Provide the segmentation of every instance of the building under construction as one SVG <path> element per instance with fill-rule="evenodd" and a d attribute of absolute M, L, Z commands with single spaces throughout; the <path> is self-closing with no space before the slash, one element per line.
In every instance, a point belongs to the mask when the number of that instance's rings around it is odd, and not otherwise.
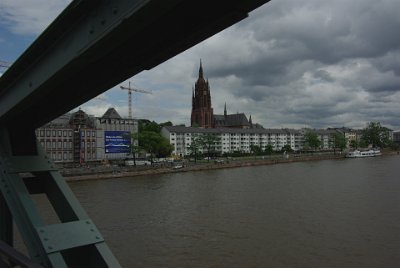
<path fill-rule="evenodd" d="M 109 160 L 116 160 L 125 158 L 131 153 L 132 135 L 138 131 L 138 125 L 137 120 L 128 118 L 122 118 L 114 108 L 110 108 L 100 117 L 90 116 L 80 109 L 74 113 L 64 115 L 50 122 L 36 130 L 36 135 L 41 145 L 54 162 L 82 164 L 90 162 Z"/>

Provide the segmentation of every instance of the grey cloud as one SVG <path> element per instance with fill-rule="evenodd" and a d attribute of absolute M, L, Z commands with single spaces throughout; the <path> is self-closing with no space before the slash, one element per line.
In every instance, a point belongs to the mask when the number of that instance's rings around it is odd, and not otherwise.
<path fill-rule="evenodd" d="M 313 76 L 317 79 L 319 79 L 326 82 L 334 82 L 334 80 L 329 73 L 325 70 L 316 70 L 313 74 Z"/>
<path fill-rule="evenodd" d="M 50 1 L 46 0 L 24 1 L 6 0 L 2 0 L 0 4 L 0 18 L 2 18 L 1 23 L 7 27 L 12 33 L 23 35 L 36 35 L 43 31 L 49 24 L 72 0 L 54 0 Z"/>
<path fill-rule="evenodd" d="M 140 116 L 159 121 L 168 121 L 179 117 L 179 123 L 190 118 L 190 107 L 191 89 L 197 77 L 199 59 L 202 59 L 205 72 L 210 81 L 214 107 L 222 107 L 225 100 L 230 111 L 251 114 L 254 121 L 268 127 L 310 126 L 315 127 L 340 126 L 359 127 L 372 120 L 378 120 L 385 124 L 400 127 L 399 115 L 400 111 L 400 36 L 397 31 L 400 27 L 400 0 L 338 0 L 332 1 L 310 0 L 272 0 L 264 6 L 252 12 L 248 18 L 150 71 L 135 78 L 153 82 L 151 86 L 160 85 L 169 93 L 172 88 L 176 88 L 169 104 L 165 104 L 165 96 L 160 93 L 155 97 L 137 105 Z M 13 28 L 14 32 L 24 33 L 36 31 L 37 27 L 28 20 L 36 13 L 46 21 L 49 17 L 40 10 L 29 12 L 27 8 L 23 11 L 13 10 L 13 16 L 3 17 L 7 19 L 7 23 L 15 23 Z M 5 4 L 11 8 L 17 2 L 5 0 Z M 56 0 L 64 5 L 69 0 Z"/>
<path fill-rule="evenodd" d="M 398 50 L 393 50 L 388 52 L 384 55 L 381 57 L 374 58 L 370 61 L 376 68 L 382 72 L 391 71 L 392 71 L 398 76 L 400 76 L 400 49 L 396 49 Z"/>

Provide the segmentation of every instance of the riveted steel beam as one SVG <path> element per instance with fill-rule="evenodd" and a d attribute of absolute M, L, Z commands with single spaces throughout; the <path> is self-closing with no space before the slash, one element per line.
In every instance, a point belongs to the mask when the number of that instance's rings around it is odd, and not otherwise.
<path fill-rule="evenodd" d="M 121 267 L 107 246 L 99 231 L 83 209 L 67 184 L 58 171 L 54 170 L 53 164 L 44 153 L 42 149 L 38 148 L 38 156 L 14 156 L 7 140 L 6 130 L 0 128 L 0 216 L 1 240 L 12 246 L 13 241 L 12 221 L 14 221 L 28 250 L 32 261 L 45 267 Z M 45 195 L 54 209 L 60 223 L 49 225 L 43 220 L 39 212 L 41 208 L 34 202 L 32 195 L 39 193 Z M 29 173 L 28 178 L 21 175 Z"/>
<path fill-rule="evenodd" d="M 10 212 L 21 234 L 33 260 L 46 267 L 119 267 L 119 264 L 95 229 L 85 229 L 83 221 L 90 221 L 65 182 L 37 145 L 34 129 L 63 114 L 128 78 L 142 71 L 153 67 L 246 17 L 251 11 L 270 0 L 221 0 L 217 1 L 207 0 L 186 1 L 182 0 L 75 0 L 62 13 L 0 78 L 0 190 L 2 195 L 0 216 L 8 218 L 0 223 L 1 239 L 10 240 Z M 41 218 L 30 195 L 37 193 L 46 193 L 62 223 L 48 228 Z M 84 239 L 80 240 L 75 235 L 70 242 L 61 232 L 71 232 L 75 229 L 84 234 Z M 33 178 L 23 178 L 19 175 L 23 172 L 29 172 Z M 4 202 L 8 206 L 4 210 Z M 62 243 L 56 243 L 59 238 Z"/>
<path fill-rule="evenodd" d="M 250 11 L 269 1 L 267 0 L 239 0 L 235 1 L 225 0 L 214 1 L 208 0 L 187 1 L 181 0 L 101 0 L 97 1 L 73 1 L 57 19 L 53 22 L 31 46 L 0 78 L 0 121 L 13 125 L 22 120 L 32 128 L 38 127 L 105 91 L 122 81 L 144 70 L 149 69 L 246 17 Z"/>

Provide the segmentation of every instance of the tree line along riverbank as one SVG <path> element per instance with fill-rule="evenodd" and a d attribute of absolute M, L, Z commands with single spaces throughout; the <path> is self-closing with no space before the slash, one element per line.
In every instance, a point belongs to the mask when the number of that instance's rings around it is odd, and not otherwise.
<path fill-rule="evenodd" d="M 253 158 L 249 157 L 245 158 L 221 158 L 217 161 L 212 159 L 195 162 L 182 161 L 171 163 L 165 163 L 161 165 L 153 166 L 122 167 L 116 166 L 83 167 L 72 169 L 62 169 L 61 172 L 65 179 L 70 182 L 86 180 L 106 179 L 128 177 L 143 176 L 181 172 L 189 172 L 214 169 L 233 168 L 288 163 L 310 161 L 314 161 L 334 159 L 345 159 L 345 153 L 315 153 L 313 154 L 305 154 L 299 155 L 295 154 L 289 155 L 276 155 L 268 157 L 263 157 Z M 389 155 L 400 154 L 397 151 L 383 151 L 383 156 Z M 180 168 L 174 168 L 178 166 Z"/>

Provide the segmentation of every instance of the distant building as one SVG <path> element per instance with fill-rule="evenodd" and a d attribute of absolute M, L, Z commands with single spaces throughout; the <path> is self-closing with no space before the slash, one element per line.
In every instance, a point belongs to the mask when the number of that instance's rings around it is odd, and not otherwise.
<path fill-rule="evenodd" d="M 96 118 L 97 140 L 97 158 L 102 160 L 107 159 L 111 160 L 114 159 L 122 159 L 127 157 L 131 153 L 131 149 L 130 145 L 132 141 L 131 135 L 138 132 L 138 122 L 134 119 L 122 118 L 114 108 L 109 108 L 102 117 Z"/>
<path fill-rule="evenodd" d="M 393 142 L 399 146 L 400 146 L 400 130 L 396 131 L 393 131 Z"/>
<path fill-rule="evenodd" d="M 224 114 L 222 115 L 214 115 L 215 125 L 215 127 L 219 127 L 238 128 L 251 128 L 251 125 L 249 121 L 244 113 L 231 114 L 227 114 L 226 104 L 225 103 L 224 110 Z"/>
<path fill-rule="evenodd" d="M 97 160 L 96 153 L 96 140 L 97 138 L 96 133 L 95 118 L 86 114 L 85 112 L 80 109 L 78 111 L 72 114 L 69 121 L 69 125 L 73 131 L 73 163 L 81 163 L 95 161 Z"/>
<path fill-rule="evenodd" d="M 319 149 L 326 150 L 327 150 L 331 149 L 335 147 L 335 136 L 338 134 L 343 135 L 343 133 L 338 130 L 334 129 L 319 129 L 314 132 L 317 133 L 318 137 L 321 142 L 320 147 Z"/>
<path fill-rule="evenodd" d="M 189 148 L 195 138 L 204 135 L 213 134 L 220 138 L 220 142 L 215 147 L 216 152 L 220 154 L 227 153 L 238 152 L 251 153 L 251 145 L 259 146 L 262 150 L 266 149 L 268 145 L 271 145 L 273 150 L 278 151 L 282 149 L 285 145 L 289 145 L 295 151 L 302 149 L 304 141 L 302 133 L 300 131 L 291 129 L 276 129 L 246 128 L 198 128 L 178 126 L 168 126 L 162 128 L 161 134 L 166 138 L 174 148 L 173 154 L 179 156 L 185 156 L 190 154 L 191 152 Z"/>
<path fill-rule="evenodd" d="M 74 158 L 74 151 L 73 147 L 74 135 L 73 128 L 71 128 L 69 124 L 70 114 L 66 114 L 52 121 L 40 128 L 36 130 L 36 135 L 39 143 L 44 150 L 47 154 L 53 161 L 60 162 L 73 162 Z"/>
<path fill-rule="evenodd" d="M 53 161 L 61 163 L 81 163 L 108 160 L 113 160 L 126 158 L 129 155 L 132 141 L 131 136 L 133 133 L 137 133 L 138 129 L 137 120 L 122 118 L 114 108 L 109 108 L 103 116 L 98 118 L 88 115 L 80 109 L 76 112 L 71 114 L 65 114 L 41 127 L 36 130 L 36 135 L 39 142 L 46 153 L 50 156 Z"/>
<path fill-rule="evenodd" d="M 215 126 L 214 121 L 213 109 L 211 105 L 211 101 L 210 88 L 208 81 L 205 81 L 201 62 L 200 61 L 199 76 L 196 83 L 192 93 L 192 103 L 191 122 L 191 126 L 197 126 L 205 128 L 212 128 Z"/>
<path fill-rule="evenodd" d="M 225 104 L 224 111 L 224 115 L 215 115 L 211 104 L 211 100 L 210 87 L 209 82 L 205 80 L 202 64 L 200 61 L 199 75 L 194 87 L 192 90 L 192 101 L 191 124 L 192 127 L 210 128 L 221 128 L 219 127 L 228 128 L 262 128 L 262 126 L 258 124 L 253 124 L 251 120 L 251 115 L 249 121 L 244 113 L 227 114 L 226 103 Z"/>

